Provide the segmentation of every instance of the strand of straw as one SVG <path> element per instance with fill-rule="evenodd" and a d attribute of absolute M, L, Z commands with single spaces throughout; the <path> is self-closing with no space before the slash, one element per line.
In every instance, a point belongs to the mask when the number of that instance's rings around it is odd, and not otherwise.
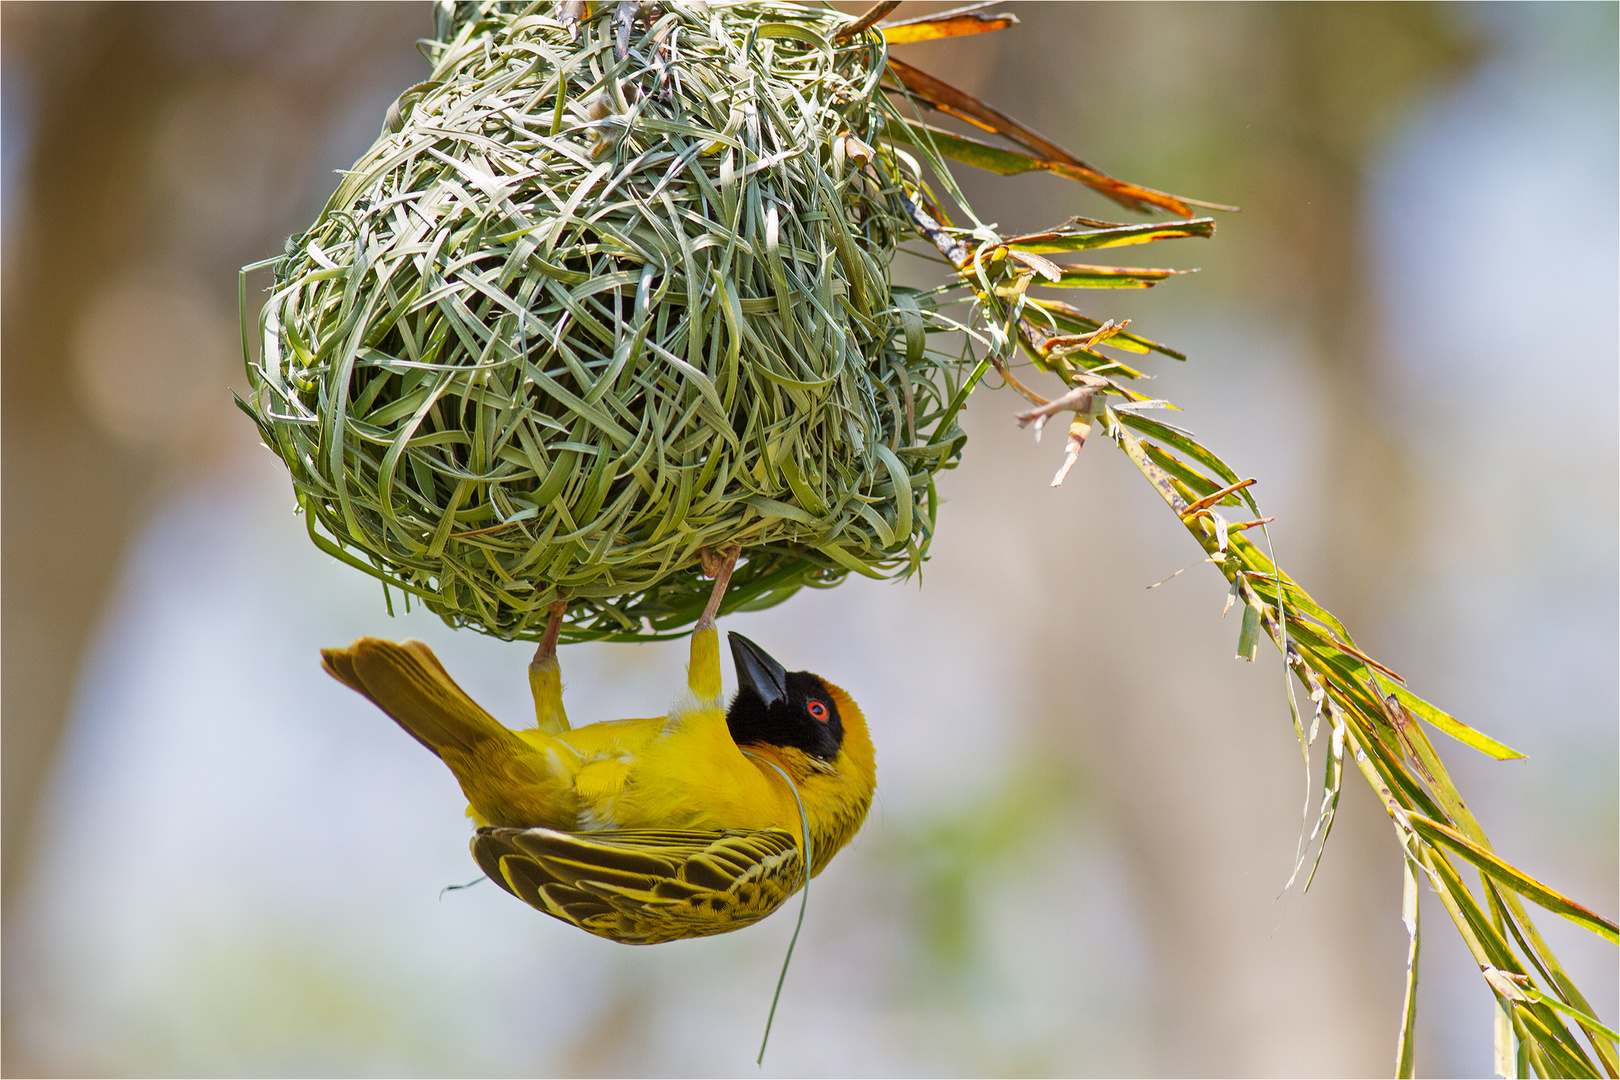
<path fill-rule="evenodd" d="M 812 859 L 811 842 L 807 816 L 797 787 L 783 769 L 757 754 L 743 749 L 742 753 L 774 769 L 786 782 L 793 793 L 800 813 L 803 836 L 802 864 L 803 868 L 803 886 L 800 912 L 784 960 L 776 986 L 756 1064 L 762 1066 L 763 1060 L 777 1007 L 788 969 L 805 917 L 808 901 L 808 889 Z"/>

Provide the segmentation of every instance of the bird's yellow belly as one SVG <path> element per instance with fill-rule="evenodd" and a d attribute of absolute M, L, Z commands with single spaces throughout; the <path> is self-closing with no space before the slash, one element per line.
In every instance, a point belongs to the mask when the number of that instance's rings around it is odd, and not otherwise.
<path fill-rule="evenodd" d="M 723 713 L 706 711 L 685 715 L 672 724 L 664 718 L 595 724 L 560 736 L 581 755 L 573 784 L 578 814 L 570 827 L 583 831 L 614 829 L 682 829 L 701 830 L 798 828 L 798 810 L 782 781 L 772 782 L 731 743 Z"/>

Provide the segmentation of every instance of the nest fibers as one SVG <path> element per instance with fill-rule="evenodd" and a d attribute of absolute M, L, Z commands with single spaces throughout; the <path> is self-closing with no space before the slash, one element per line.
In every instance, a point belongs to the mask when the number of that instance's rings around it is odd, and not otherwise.
<path fill-rule="evenodd" d="M 316 544 L 419 599 L 449 622 L 509 638 L 538 638 L 553 600 L 569 601 L 566 637 L 634 639 L 676 632 L 697 618 L 709 586 L 697 573 L 701 548 L 743 547 L 727 610 L 768 607 L 807 585 L 910 572 L 923 558 L 934 522 L 933 474 L 955 463 L 965 437 L 954 421 L 963 393 L 952 366 L 925 348 L 930 317 L 925 298 L 889 284 L 889 261 L 909 230 L 891 151 L 877 151 L 885 48 L 875 33 L 833 41 L 849 16 L 770 2 L 717 6 L 675 2 L 617 26 L 607 4 L 599 17 L 573 23 L 551 4 L 441 6 L 432 77 L 400 98 L 379 141 L 350 171 L 312 228 L 289 242 L 261 317 L 262 358 L 249 362 L 253 414 L 267 443 L 287 463 Z"/>

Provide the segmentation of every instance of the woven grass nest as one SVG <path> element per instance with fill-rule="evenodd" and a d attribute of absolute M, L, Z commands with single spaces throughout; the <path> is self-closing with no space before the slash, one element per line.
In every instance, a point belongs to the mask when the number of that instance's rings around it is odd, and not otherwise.
<path fill-rule="evenodd" d="M 886 51 L 875 34 L 833 42 L 848 15 L 752 1 L 728 6 L 675 3 L 578 19 L 554 4 L 441 4 L 431 77 L 401 96 L 376 144 L 349 172 L 311 229 L 290 240 L 260 318 L 261 356 L 249 359 L 253 415 L 267 444 L 287 463 L 316 544 L 422 602 L 449 622 L 510 639 L 539 637 L 552 600 L 569 600 L 565 638 L 645 639 L 677 632 L 697 618 L 710 585 L 699 576 L 700 550 L 738 544 L 744 551 L 725 610 L 756 609 L 855 573 L 891 577 L 917 568 L 934 528 L 933 474 L 956 463 L 965 438 L 954 419 L 964 394 L 954 366 L 925 347 L 934 324 L 925 296 L 889 284 L 889 263 L 909 227 L 892 158 L 875 150 L 884 124 L 876 99 Z"/>

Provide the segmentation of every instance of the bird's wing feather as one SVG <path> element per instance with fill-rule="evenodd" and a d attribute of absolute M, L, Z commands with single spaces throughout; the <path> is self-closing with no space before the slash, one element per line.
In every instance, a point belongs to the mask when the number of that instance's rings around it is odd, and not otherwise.
<path fill-rule="evenodd" d="M 771 913 L 803 883 L 797 839 L 785 830 L 682 831 L 674 830 L 632 830 L 577 833 L 538 828 L 487 827 L 479 829 L 472 843 L 474 857 L 492 880 L 534 907 L 595 934 L 628 944 L 645 944 L 725 932 L 745 926 Z"/>

